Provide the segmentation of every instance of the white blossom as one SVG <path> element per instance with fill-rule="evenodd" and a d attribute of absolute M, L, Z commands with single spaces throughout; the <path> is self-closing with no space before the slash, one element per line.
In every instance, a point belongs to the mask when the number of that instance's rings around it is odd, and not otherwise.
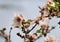
<path fill-rule="evenodd" d="M 25 19 L 23 15 L 21 14 L 17 14 L 19 15 L 15 15 L 14 17 L 12 26 L 16 27 L 20 27 L 22 23 L 22 21 L 26 20 Z"/>
<path fill-rule="evenodd" d="M 48 16 L 47 18 L 43 18 L 40 22 L 39 20 L 40 25 L 44 25 L 48 26 L 49 25 L 49 21 Z"/>
<path fill-rule="evenodd" d="M 53 0 L 48 0 L 47 4 L 51 6 L 55 7 L 55 2 L 54 4 Z"/>
<path fill-rule="evenodd" d="M 45 42 L 57 42 L 58 38 L 57 40 L 57 37 L 51 36 L 49 36 L 45 38 Z"/>

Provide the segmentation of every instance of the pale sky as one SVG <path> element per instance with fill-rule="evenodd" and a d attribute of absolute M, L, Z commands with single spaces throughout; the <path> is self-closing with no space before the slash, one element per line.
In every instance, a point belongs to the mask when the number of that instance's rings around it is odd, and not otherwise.
<path fill-rule="evenodd" d="M 39 15 L 39 10 L 38 6 L 39 6 L 43 7 L 46 3 L 48 1 L 44 0 L 0 0 L 0 28 L 5 27 L 7 28 L 7 33 L 9 30 L 9 26 L 10 28 L 12 23 L 12 19 L 14 15 L 15 14 L 17 14 L 22 13 L 27 19 L 31 18 L 29 19 L 34 19 L 34 17 Z M 52 32 L 47 35 L 52 35 L 56 36 L 59 40 L 58 42 L 60 42 L 60 29 L 57 27 L 59 27 L 57 23 L 60 21 L 60 18 L 58 19 L 54 17 L 50 22 L 50 26 L 57 26 L 56 29 L 55 29 L 52 31 L 50 31 Z M 11 35 L 13 36 L 11 38 L 12 42 L 23 42 L 23 39 L 22 39 L 16 35 L 17 32 L 21 32 L 22 34 L 21 30 L 17 29 L 13 29 Z M 36 41 L 37 42 L 44 42 L 44 37 L 41 38 Z M 4 41 L 3 37 L 0 37 L 0 42 L 4 42 Z M 35 31 L 34 29 L 33 32 Z"/>

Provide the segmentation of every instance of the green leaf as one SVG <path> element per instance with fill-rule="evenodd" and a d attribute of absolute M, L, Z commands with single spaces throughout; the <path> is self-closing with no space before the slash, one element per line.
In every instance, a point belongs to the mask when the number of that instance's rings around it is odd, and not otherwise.
<path fill-rule="evenodd" d="M 41 33 L 43 31 L 40 29 L 36 31 L 38 32 L 36 33 Z"/>

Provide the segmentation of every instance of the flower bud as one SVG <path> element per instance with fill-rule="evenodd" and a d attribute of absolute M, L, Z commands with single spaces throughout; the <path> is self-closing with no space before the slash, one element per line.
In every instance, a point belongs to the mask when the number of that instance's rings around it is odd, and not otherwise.
<path fill-rule="evenodd" d="M 21 14 L 19 14 L 14 17 L 12 26 L 16 27 L 14 28 L 18 28 L 22 25 L 22 21 L 24 21 L 25 20 L 23 15 Z"/>

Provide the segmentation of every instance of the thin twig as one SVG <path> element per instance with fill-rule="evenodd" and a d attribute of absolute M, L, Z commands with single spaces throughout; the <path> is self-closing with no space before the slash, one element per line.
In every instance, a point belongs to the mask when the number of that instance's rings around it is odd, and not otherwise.
<path fill-rule="evenodd" d="M 8 36 L 4 31 L 7 29 L 5 28 L 4 28 L 1 30 L 0 31 L 1 32 L 3 37 L 4 37 L 5 41 L 5 42 L 9 42 Z"/>
<path fill-rule="evenodd" d="M 37 25 L 36 23 L 32 28 L 31 30 L 27 31 L 27 34 L 31 32 Z"/>
<path fill-rule="evenodd" d="M 37 37 L 38 38 L 34 40 L 36 40 L 40 38 L 41 36 L 42 38 L 42 34 L 41 34 Z"/>
<path fill-rule="evenodd" d="M 24 33 L 28 32 L 24 30 L 26 29 L 22 27 L 23 34 Z"/>
<path fill-rule="evenodd" d="M 54 29 L 56 28 L 54 27 L 52 27 L 49 31 L 48 33 Z"/>
<path fill-rule="evenodd" d="M 24 38 L 24 36 L 23 36 L 19 33 L 16 34 L 22 38 Z"/>
<path fill-rule="evenodd" d="M 9 42 L 11 42 L 11 38 L 10 40 L 11 36 L 11 32 L 12 28 L 11 26 L 9 33 Z"/>

